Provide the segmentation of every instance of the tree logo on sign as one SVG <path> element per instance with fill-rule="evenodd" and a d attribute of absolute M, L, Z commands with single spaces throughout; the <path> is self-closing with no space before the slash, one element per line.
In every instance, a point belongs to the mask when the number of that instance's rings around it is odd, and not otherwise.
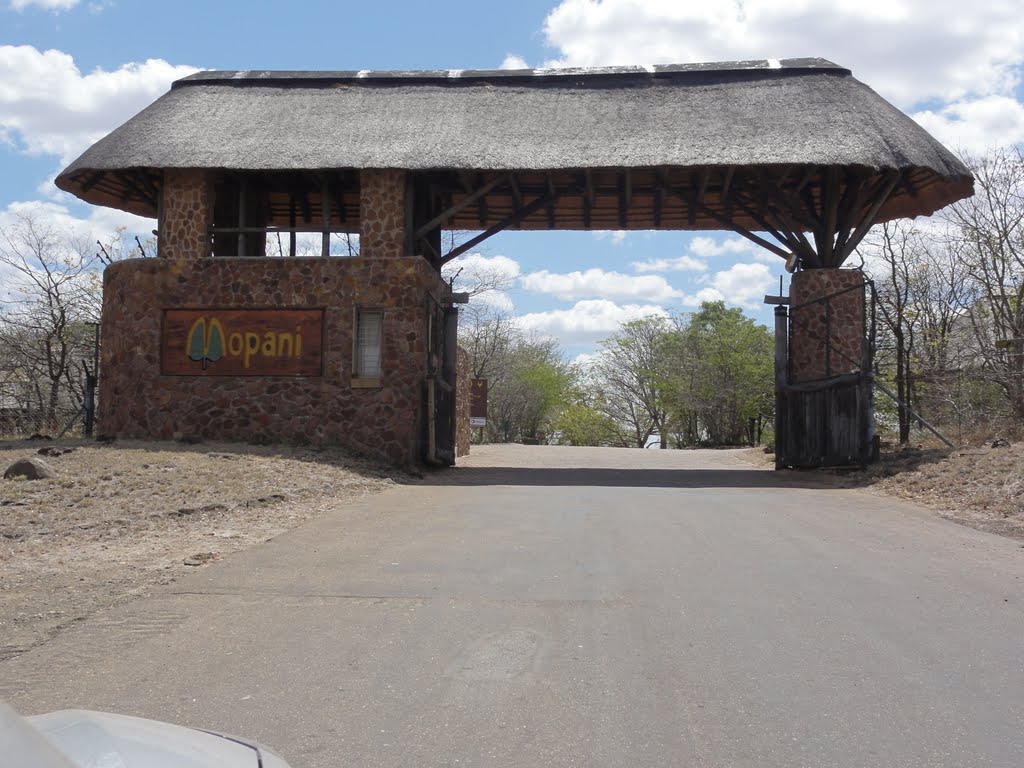
<path fill-rule="evenodd" d="M 188 356 L 192 361 L 202 362 L 202 369 L 206 370 L 209 363 L 218 361 L 224 354 L 224 330 L 218 318 L 211 318 L 208 324 L 205 317 L 199 317 L 193 323 L 189 331 L 187 344 Z"/>

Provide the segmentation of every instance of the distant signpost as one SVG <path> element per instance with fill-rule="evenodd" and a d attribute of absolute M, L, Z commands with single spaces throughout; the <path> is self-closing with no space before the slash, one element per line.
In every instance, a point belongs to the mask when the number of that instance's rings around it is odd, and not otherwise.
<path fill-rule="evenodd" d="M 470 398 L 470 426 L 473 428 L 483 428 L 486 426 L 488 398 L 488 379 L 471 379 Z"/>

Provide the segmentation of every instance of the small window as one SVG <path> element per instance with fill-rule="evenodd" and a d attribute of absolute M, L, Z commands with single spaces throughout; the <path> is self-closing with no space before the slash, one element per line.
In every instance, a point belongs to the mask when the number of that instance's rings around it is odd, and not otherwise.
<path fill-rule="evenodd" d="M 378 311 L 357 311 L 357 326 L 354 370 L 354 377 L 361 379 L 373 379 L 381 377 L 381 370 L 382 324 L 383 313 Z"/>

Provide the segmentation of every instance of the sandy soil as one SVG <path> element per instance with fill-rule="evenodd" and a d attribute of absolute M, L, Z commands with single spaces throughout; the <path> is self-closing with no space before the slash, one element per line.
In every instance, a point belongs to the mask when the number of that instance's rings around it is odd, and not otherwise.
<path fill-rule="evenodd" d="M 990 532 L 1024 540 L 1024 441 L 992 447 L 988 442 L 972 448 L 948 449 L 925 446 L 891 447 L 882 451 L 880 462 L 861 470 L 819 470 L 816 474 L 828 479 L 838 487 L 863 488 L 879 494 L 898 497 L 933 508 L 942 516 L 962 524 Z M 767 465 L 774 463 L 774 456 L 753 449 L 742 456 L 751 463 Z"/>
<path fill-rule="evenodd" d="M 392 485 L 390 470 L 335 451 L 296 448 L 118 442 L 110 445 L 69 441 L 0 442 L 0 472 L 19 458 L 34 456 L 47 462 L 56 475 L 44 480 L 0 480 L 0 659 L 16 655 L 47 639 L 68 624 L 108 606 L 124 602 L 226 554 L 265 541 L 305 520 Z M 58 456 L 37 456 L 38 449 L 71 446 L 74 451 Z"/>

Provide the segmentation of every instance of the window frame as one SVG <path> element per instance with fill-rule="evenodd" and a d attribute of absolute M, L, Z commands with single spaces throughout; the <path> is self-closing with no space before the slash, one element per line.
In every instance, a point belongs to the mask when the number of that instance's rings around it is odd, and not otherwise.
<path fill-rule="evenodd" d="M 355 388 L 376 388 L 381 386 L 381 380 L 383 372 L 385 312 L 382 308 L 370 307 L 355 307 L 353 315 L 351 386 Z M 361 343 L 363 324 L 363 318 L 372 316 L 378 318 L 377 323 L 376 355 L 377 359 L 376 370 L 371 372 L 364 371 L 360 364 L 363 350 Z"/>

